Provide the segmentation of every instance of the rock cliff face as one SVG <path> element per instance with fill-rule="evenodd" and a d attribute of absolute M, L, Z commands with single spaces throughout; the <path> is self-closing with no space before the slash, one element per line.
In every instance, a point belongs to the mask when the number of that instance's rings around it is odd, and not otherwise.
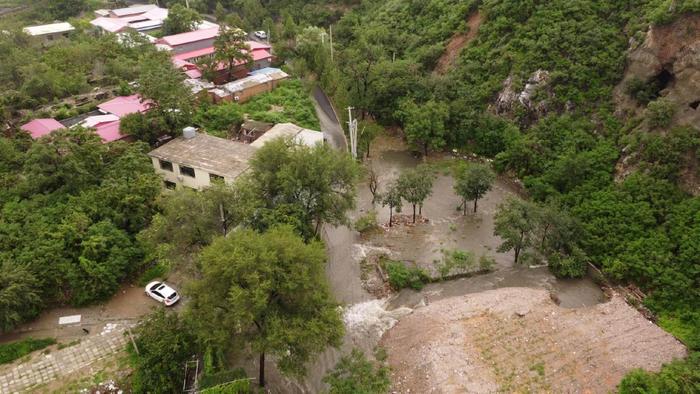
<path fill-rule="evenodd" d="M 514 82 L 512 77 L 508 77 L 503 83 L 503 88 L 499 93 L 494 106 L 492 108 L 496 114 L 508 117 L 513 117 L 517 109 L 519 108 L 525 111 L 526 116 L 522 119 L 525 123 L 520 126 L 526 126 L 540 118 L 546 115 L 549 110 L 549 100 L 553 94 L 549 88 L 550 75 L 548 71 L 540 69 L 534 72 L 530 77 L 521 91 L 516 91 L 514 87 Z"/>
<path fill-rule="evenodd" d="M 631 117 L 641 114 L 646 106 L 629 95 L 629 85 L 637 80 L 656 86 L 655 96 L 662 97 L 674 103 L 677 109 L 671 125 L 690 125 L 700 129 L 700 15 L 690 15 L 680 18 L 671 24 L 651 27 L 646 34 L 643 43 L 632 38 L 627 58 L 627 66 L 623 81 L 616 87 L 614 95 L 620 117 Z"/>

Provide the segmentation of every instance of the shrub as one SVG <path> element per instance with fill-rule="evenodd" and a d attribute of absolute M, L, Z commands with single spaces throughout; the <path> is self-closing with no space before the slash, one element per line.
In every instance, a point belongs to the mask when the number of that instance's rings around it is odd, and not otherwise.
<path fill-rule="evenodd" d="M 160 263 L 155 264 L 149 267 L 143 272 L 138 281 L 139 286 L 144 286 L 153 280 L 159 278 L 164 278 L 167 272 L 168 272 L 168 268 L 164 265 Z"/>
<path fill-rule="evenodd" d="M 579 250 L 575 250 L 571 255 L 564 255 L 560 253 L 553 253 L 548 257 L 549 267 L 550 271 L 556 276 L 560 278 L 578 278 L 584 276 L 587 270 L 587 263 L 584 254 Z"/>
<path fill-rule="evenodd" d="M 378 350 L 375 356 L 378 362 L 374 362 L 367 359 L 363 352 L 357 349 L 353 349 L 350 355 L 343 356 L 336 366 L 336 367 L 325 376 L 323 381 L 330 386 L 329 394 L 347 394 L 364 393 L 368 394 L 377 393 L 387 393 L 391 383 L 389 377 L 389 368 L 384 365 L 384 359 Z"/>
<path fill-rule="evenodd" d="M 214 388 L 225 384 L 231 382 L 239 380 L 246 379 L 247 383 L 247 376 L 244 370 L 240 368 L 235 369 L 223 371 L 211 374 L 204 374 L 200 381 L 200 387 L 202 390 L 210 388 Z M 210 392 L 218 392 L 220 391 L 213 390 Z"/>
<path fill-rule="evenodd" d="M 479 266 L 480 270 L 485 271 L 491 271 L 495 265 L 495 259 L 491 256 L 489 256 L 485 254 L 484 254 L 480 256 L 479 261 Z"/>
<path fill-rule="evenodd" d="M 474 267 L 476 263 L 475 257 L 471 252 L 459 250 L 443 250 L 443 261 L 438 267 L 438 271 L 443 279 L 447 278 L 451 274 L 460 273 L 464 273 Z M 456 268 L 458 272 L 454 272 Z"/>
<path fill-rule="evenodd" d="M 628 83 L 626 87 L 626 91 L 629 95 L 640 103 L 645 105 L 654 100 L 658 97 L 659 84 L 653 81 L 649 82 L 646 82 L 636 77 Z"/>
<path fill-rule="evenodd" d="M 9 363 L 26 355 L 34 351 L 45 348 L 56 343 L 55 338 L 46 338 L 40 339 L 28 338 L 18 341 L 4 344 L 0 344 L 0 364 L 4 364 Z"/>
<path fill-rule="evenodd" d="M 354 226 L 357 231 L 363 234 L 369 232 L 378 228 L 377 219 L 377 215 L 376 211 L 372 210 L 365 215 L 361 217 L 355 222 Z"/>
<path fill-rule="evenodd" d="M 660 393 L 695 393 L 700 392 L 700 353 L 695 352 L 690 354 L 686 360 L 677 360 L 669 364 L 664 365 L 661 371 L 657 373 L 650 373 L 640 369 L 636 369 L 630 372 L 621 382 L 618 387 L 620 394 L 636 394 L 647 393 L 651 394 Z"/>
<path fill-rule="evenodd" d="M 403 263 L 389 260 L 384 260 L 383 263 L 389 277 L 389 283 L 394 290 L 400 290 L 404 288 L 411 288 L 415 290 L 421 290 L 430 279 L 426 271 L 417 267 L 408 268 Z"/>
<path fill-rule="evenodd" d="M 669 126 L 676 111 L 675 105 L 671 101 L 664 99 L 659 99 L 648 103 L 646 115 L 650 127 L 655 128 L 661 128 Z"/>

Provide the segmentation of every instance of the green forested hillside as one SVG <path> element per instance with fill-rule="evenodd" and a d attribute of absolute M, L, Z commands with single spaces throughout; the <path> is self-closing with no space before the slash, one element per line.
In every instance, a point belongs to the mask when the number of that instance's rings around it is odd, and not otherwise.
<path fill-rule="evenodd" d="M 338 71 L 329 66 L 325 51 L 305 51 L 306 47 L 296 48 L 309 69 L 319 74 L 320 80 L 341 105 L 352 103 L 364 115 L 385 124 L 399 124 L 409 133 L 411 117 L 405 115 L 406 109 L 447 106 L 445 133 L 428 137 L 444 141 L 440 146 L 465 150 L 494 158 L 497 169 L 521 178 L 534 201 L 561 204 L 580 221 L 583 233 L 577 245 L 586 253 L 570 260 L 572 264 L 594 263 L 617 282 L 638 284 L 648 295 L 645 303 L 660 316 L 660 323 L 694 349 L 700 348 L 700 258 L 695 251 L 700 243 L 700 199 L 684 193 L 677 184 L 687 158 L 697 157 L 699 130 L 679 124 L 643 133 L 633 131 L 641 120 L 616 117 L 612 93 L 625 71 L 626 53 L 631 36 L 642 40 L 649 24 L 668 23 L 684 13 L 700 11 L 699 1 L 488 0 L 479 2 L 449 0 L 405 1 L 365 1 L 334 26 Z M 432 71 L 450 38 L 464 30 L 467 17 L 478 10 L 483 20 L 477 37 L 465 47 L 451 71 L 444 75 Z M 499 111 L 496 103 L 508 80 L 511 91 L 520 92 L 538 69 L 547 73 L 545 87 L 534 92 L 531 101 L 541 107 L 529 108 L 516 100 L 508 111 Z M 635 152 L 640 165 L 622 181 L 615 181 L 615 167 L 626 145 Z"/>

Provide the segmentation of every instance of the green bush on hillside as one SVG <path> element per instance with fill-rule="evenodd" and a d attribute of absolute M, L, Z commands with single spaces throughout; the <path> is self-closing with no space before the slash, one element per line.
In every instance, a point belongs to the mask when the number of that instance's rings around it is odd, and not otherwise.
<path fill-rule="evenodd" d="M 0 364 L 5 364 L 13 361 L 33 352 L 47 347 L 51 345 L 56 344 L 56 340 L 53 338 L 46 338 L 40 339 L 29 338 L 18 341 L 2 344 L 0 344 Z"/>

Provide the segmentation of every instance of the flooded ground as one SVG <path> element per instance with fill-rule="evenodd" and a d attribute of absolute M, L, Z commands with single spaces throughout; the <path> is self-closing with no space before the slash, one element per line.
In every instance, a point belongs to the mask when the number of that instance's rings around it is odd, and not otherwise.
<path fill-rule="evenodd" d="M 432 195 L 427 199 L 422 212 L 427 222 L 414 225 L 398 225 L 370 235 L 364 242 L 369 245 L 390 250 L 392 258 L 433 270 L 436 261 L 443 259 L 443 250 L 458 250 L 470 252 L 477 258 L 483 255 L 493 258 L 496 264 L 492 273 L 427 285 L 421 292 L 404 290 L 391 301 L 391 306 L 414 306 L 423 301 L 428 301 L 505 287 L 525 287 L 544 288 L 551 291 L 564 307 L 577 307 L 590 306 L 605 301 L 604 294 L 596 284 L 588 278 L 569 280 L 561 280 L 554 277 L 546 267 L 531 268 L 519 265 L 513 266 L 513 253 L 500 253 L 496 251 L 501 242 L 500 238 L 494 235 L 494 216 L 500 204 L 510 197 L 517 197 L 518 190 L 506 179 L 497 179 L 491 191 L 479 202 L 477 212 L 464 215 L 458 208 L 462 202 L 453 190 L 454 181 L 447 170 L 440 170 L 435 181 Z M 374 145 L 371 164 L 379 178 L 380 191 L 385 189 L 405 169 L 417 166 L 422 161 L 411 155 L 399 139 L 383 136 Z M 371 194 L 365 182 L 360 188 L 360 199 L 357 217 L 373 209 L 377 211 L 379 223 L 386 223 L 389 218 L 388 208 L 371 204 Z M 403 214 L 410 214 L 412 208 L 406 204 L 403 208 Z M 459 160 L 447 157 L 441 160 Z"/>
<path fill-rule="evenodd" d="M 502 288 L 517 287 L 543 289 L 553 294 L 563 308 L 576 308 L 595 305 L 605 301 L 604 293 L 588 278 L 563 281 L 552 276 L 546 267 L 531 268 L 512 264 L 513 254 L 495 252 L 501 240 L 493 235 L 493 217 L 499 204 L 510 196 L 517 196 L 517 190 L 504 179 L 499 179 L 492 190 L 479 203 L 478 213 L 464 216 L 457 209 L 461 201 L 453 192 L 453 179 L 441 170 L 435 182 L 433 194 L 423 206 L 423 214 L 429 221 L 415 225 L 401 225 L 378 232 L 366 238 L 360 237 L 356 231 L 344 226 L 324 229 L 324 237 L 329 255 L 327 275 L 336 299 L 344 306 L 346 333 L 341 349 L 329 349 L 310 365 L 304 382 L 293 382 L 277 375 L 270 380 L 274 392 L 322 392 L 325 388 L 322 379 L 335 365 L 341 356 L 350 352 L 351 348 L 358 348 L 370 354 L 384 334 L 414 309 L 445 299 Z M 372 251 L 387 251 L 395 259 L 430 267 L 434 260 L 442 259 L 442 249 L 458 249 L 472 252 L 477 257 L 483 254 L 494 258 L 496 264 L 492 273 L 430 284 L 420 291 L 404 290 L 386 299 L 375 299 L 362 287 L 360 262 Z M 410 154 L 401 140 L 397 138 L 382 136 L 374 143 L 369 161 L 378 175 L 381 192 L 405 169 L 417 166 L 421 161 Z M 350 215 L 353 221 L 372 210 L 377 210 L 378 223 L 387 223 L 389 216 L 388 209 L 373 203 L 367 183 L 363 182 L 358 189 L 358 208 Z M 410 206 L 405 206 L 404 213 L 409 212 Z M 250 360 L 253 366 L 255 362 L 252 356 Z M 268 371 L 275 368 L 270 364 Z"/>

